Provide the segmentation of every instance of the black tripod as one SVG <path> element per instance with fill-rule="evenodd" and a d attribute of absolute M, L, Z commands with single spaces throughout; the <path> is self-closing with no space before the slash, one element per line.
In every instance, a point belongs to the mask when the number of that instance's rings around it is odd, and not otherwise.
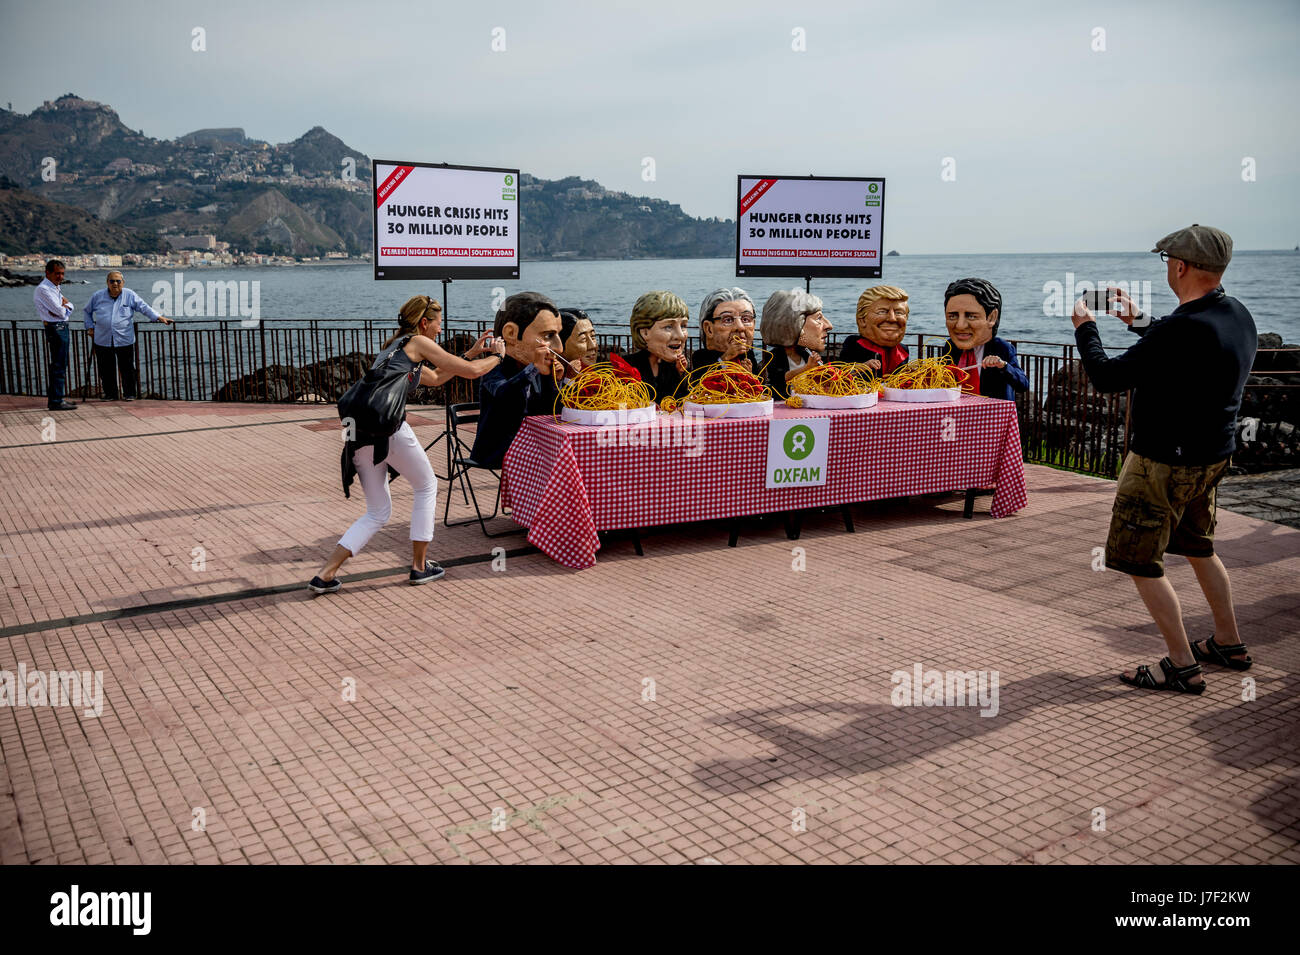
<path fill-rule="evenodd" d="M 448 386 L 444 384 L 444 430 L 424 448 L 426 453 L 442 441 L 446 441 L 447 474 L 438 476 L 449 481 L 452 470 L 454 457 L 467 453 L 471 450 L 458 436 L 452 422 L 450 391 Z M 444 277 L 441 281 L 443 288 L 443 308 L 444 324 L 449 323 L 448 287 L 454 280 Z"/>

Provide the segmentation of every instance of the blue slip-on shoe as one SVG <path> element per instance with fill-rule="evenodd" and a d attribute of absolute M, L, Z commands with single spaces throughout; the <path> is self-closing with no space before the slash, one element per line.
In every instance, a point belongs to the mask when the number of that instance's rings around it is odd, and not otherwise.
<path fill-rule="evenodd" d="M 409 577 L 409 583 L 413 585 L 419 585 L 437 580 L 444 576 L 445 570 L 437 562 L 430 560 L 426 560 L 424 572 L 418 571 L 411 569 Z"/>
<path fill-rule="evenodd" d="M 316 576 L 308 583 L 308 588 L 316 594 L 330 594 L 339 591 L 341 587 L 341 582 L 337 577 L 327 582 Z"/>

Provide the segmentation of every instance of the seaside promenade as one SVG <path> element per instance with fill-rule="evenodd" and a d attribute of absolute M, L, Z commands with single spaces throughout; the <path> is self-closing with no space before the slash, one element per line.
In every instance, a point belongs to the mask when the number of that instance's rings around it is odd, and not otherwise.
<path fill-rule="evenodd" d="M 1300 863 L 1300 530 L 1220 509 L 1217 537 L 1256 666 L 1245 675 L 1210 667 L 1203 697 L 1144 692 L 1121 685 L 1118 672 L 1163 657 L 1164 647 L 1128 579 L 1092 566 L 1109 521 L 1113 482 L 1027 465 L 1028 507 L 995 521 L 983 496 L 966 522 L 959 495 L 857 505 L 853 535 L 834 513 L 806 518 L 801 540 L 787 541 L 779 521 L 750 523 L 734 550 L 720 521 L 645 533 L 643 558 L 615 536 L 585 572 L 563 569 L 516 537 L 486 540 L 476 527 L 443 528 L 441 513 L 429 554 L 449 568 L 440 583 L 407 587 L 409 486 L 394 482 L 394 519 L 346 569 L 341 593 L 314 599 L 304 586 L 364 504 L 340 494 L 338 424 L 333 407 L 169 402 L 89 403 L 48 423 L 43 399 L 0 398 L 0 671 L 102 671 L 101 713 L 50 704 L 0 707 L 0 863 L 491 862 Z M 983 717 L 979 706 L 893 706 L 894 674 L 923 669 L 997 672 L 997 712 Z M 1185 560 L 1168 560 L 1192 636 L 1209 636 L 1212 622 Z M 440 431 L 442 409 L 415 408 L 409 420 L 425 444 Z"/>

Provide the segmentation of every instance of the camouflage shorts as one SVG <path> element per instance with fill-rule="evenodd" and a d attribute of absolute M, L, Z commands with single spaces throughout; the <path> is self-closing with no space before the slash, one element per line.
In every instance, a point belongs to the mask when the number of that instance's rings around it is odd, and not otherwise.
<path fill-rule="evenodd" d="M 1170 553 L 1193 557 L 1213 556 L 1213 537 L 1216 520 L 1215 488 L 1227 470 L 1228 459 L 1210 465 L 1198 466 L 1167 465 L 1130 452 L 1125 459 L 1119 478 L 1106 547 L 1105 561 L 1106 567 L 1136 576 L 1158 578 L 1164 575 L 1163 554 Z"/>

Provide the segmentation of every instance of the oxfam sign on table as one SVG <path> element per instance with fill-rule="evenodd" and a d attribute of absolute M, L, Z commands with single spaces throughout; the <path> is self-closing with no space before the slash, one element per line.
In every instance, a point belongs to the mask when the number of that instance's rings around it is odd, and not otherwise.
<path fill-rule="evenodd" d="M 376 279 L 519 279 L 519 171 L 510 169 L 375 160 L 373 164 L 374 200 L 374 267 Z"/>
<path fill-rule="evenodd" d="M 769 428 L 765 486 L 770 489 L 826 484 L 830 418 L 803 418 L 769 421 Z"/>

